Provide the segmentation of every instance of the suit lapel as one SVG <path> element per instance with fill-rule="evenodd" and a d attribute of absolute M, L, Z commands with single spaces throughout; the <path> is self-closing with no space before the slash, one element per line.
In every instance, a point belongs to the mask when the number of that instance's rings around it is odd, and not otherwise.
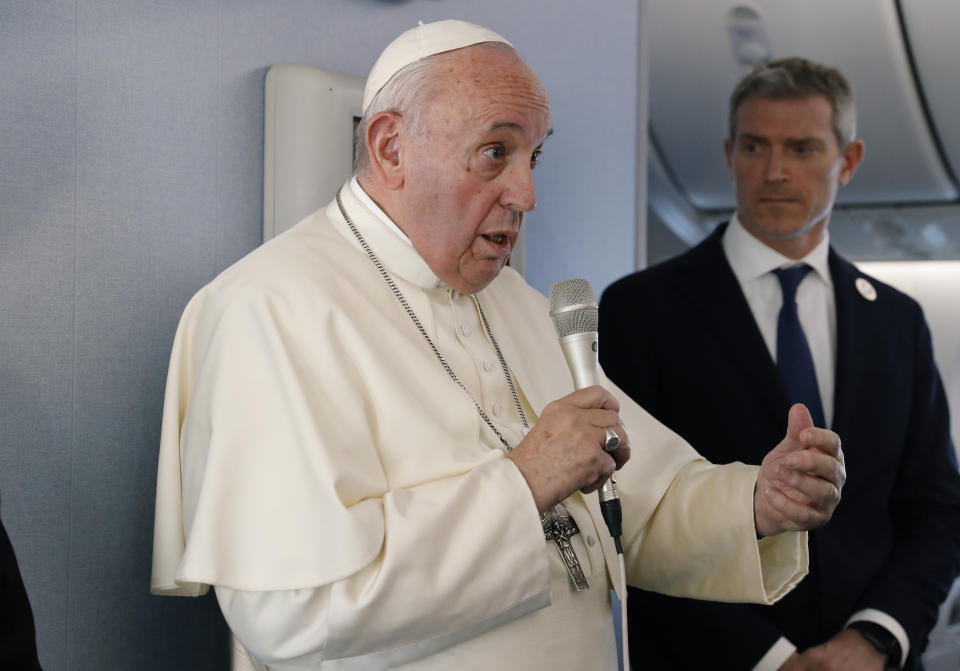
<path fill-rule="evenodd" d="M 850 263 L 842 259 L 831 247 L 828 260 L 834 288 L 837 326 L 837 341 L 836 364 L 834 387 L 834 414 L 832 428 L 839 433 L 847 426 L 851 411 L 850 404 L 855 397 L 852 392 L 856 389 L 858 380 L 863 379 L 864 369 L 869 359 L 863 355 L 863 343 L 869 342 L 869 319 L 865 312 L 869 302 L 855 290 L 855 281 L 863 275 Z"/>
<path fill-rule="evenodd" d="M 717 338 L 723 345 L 765 407 L 776 421 L 783 422 L 788 401 L 779 373 L 771 357 L 744 295 L 723 250 L 721 241 L 725 223 L 702 243 L 678 260 L 681 269 L 678 290 L 698 309 Z"/>

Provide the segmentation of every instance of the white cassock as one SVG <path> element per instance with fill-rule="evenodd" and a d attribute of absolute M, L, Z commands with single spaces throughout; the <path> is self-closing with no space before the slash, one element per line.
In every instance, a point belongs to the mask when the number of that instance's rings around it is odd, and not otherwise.
<path fill-rule="evenodd" d="M 620 584 L 618 561 L 595 495 L 573 495 L 564 503 L 582 531 L 571 540 L 592 588 L 576 593 L 555 545 L 546 541 L 528 485 L 474 406 L 471 395 L 513 446 L 525 435 L 501 365 L 479 319 L 474 299 L 446 288 L 411 247 L 358 198 L 356 182 L 341 189 L 343 205 L 471 396 L 453 382 L 332 203 L 231 266 L 192 299 L 185 310 L 174 343 L 167 383 L 159 463 L 152 587 L 156 594 L 199 595 L 213 584 L 227 621 L 246 649 L 272 669 L 616 669 L 609 586 Z M 788 533 L 756 542 L 753 520 L 754 465 L 713 466 L 611 384 L 631 439 L 632 459 L 617 475 L 622 498 L 627 582 L 647 589 L 714 600 L 771 603 L 789 591 L 807 571 L 806 534 Z M 543 296 L 508 267 L 477 297 L 507 362 L 528 419 L 534 422 L 546 404 L 574 390 Z"/>

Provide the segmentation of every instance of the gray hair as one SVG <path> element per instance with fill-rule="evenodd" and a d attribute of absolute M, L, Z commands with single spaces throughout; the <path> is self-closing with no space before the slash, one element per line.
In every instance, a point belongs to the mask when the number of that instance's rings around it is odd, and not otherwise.
<path fill-rule="evenodd" d="M 759 65 L 736 85 L 730 97 L 728 122 L 730 142 L 734 142 L 736 133 L 736 113 L 740 106 L 749 99 L 758 97 L 767 99 L 804 98 L 813 95 L 823 95 L 829 100 L 832 110 L 833 130 L 841 149 L 856 136 L 856 114 L 853 93 L 848 81 L 839 69 L 798 57 L 791 57 Z"/>
<path fill-rule="evenodd" d="M 436 93 L 436 77 L 433 70 L 438 59 L 451 52 L 443 52 L 420 59 L 406 66 L 393 75 L 374 97 L 363 114 L 355 129 L 354 142 L 355 151 L 353 169 L 355 174 L 359 176 L 364 174 L 371 168 L 366 136 L 369 119 L 383 111 L 391 111 L 403 116 L 408 127 L 415 133 L 423 132 L 421 112 Z M 519 57 L 515 49 L 510 45 L 500 42 L 481 42 L 474 46 L 482 46 L 494 48 Z"/>

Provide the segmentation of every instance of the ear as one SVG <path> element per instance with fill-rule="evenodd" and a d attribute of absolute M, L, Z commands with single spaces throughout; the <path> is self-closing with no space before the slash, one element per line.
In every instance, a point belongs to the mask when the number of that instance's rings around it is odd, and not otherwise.
<path fill-rule="evenodd" d="M 390 111 L 384 111 L 375 115 L 369 120 L 366 131 L 366 141 L 370 160 L 371 172 L 374 178 L 387 189 L 396 190 L 403 184 L 403 178 L 401 161 L 400 142 L 403 121 L 398 113 Z"/>
<path fill-rule="evenodd" d="M 842 161 L 842 167 L 838 179 L 838 183 L 842 186 L 849 182 L 852 178 L 864 155 L 864 144 L 862 140 L 857 139 L 847 143 L 843 150 Z"/>

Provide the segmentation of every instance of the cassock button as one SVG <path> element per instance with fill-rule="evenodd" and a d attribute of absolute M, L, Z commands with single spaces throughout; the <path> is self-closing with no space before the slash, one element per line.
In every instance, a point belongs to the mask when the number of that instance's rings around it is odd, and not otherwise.
<path fill-rule="evenodd" d="M 858 277 L 855 282 L 855 287 L 862 297 L 868 301 L 875 301 L 877 298 L 877 292 L 873 285 L 864 277 Z"/>
<path fill-rule="evenodd" d="M 488 372 L 492 371 L 494 367 L 493 361 L 489 360 L 485 360 L 483 363 L 484 370 Z"/>
<path fill-rule="evenodd" d="M 587 545 L 591 547 L 593 547 L 596 543 L 596 539 L 593 535 L 588 535 L 586 538 Z"/>

